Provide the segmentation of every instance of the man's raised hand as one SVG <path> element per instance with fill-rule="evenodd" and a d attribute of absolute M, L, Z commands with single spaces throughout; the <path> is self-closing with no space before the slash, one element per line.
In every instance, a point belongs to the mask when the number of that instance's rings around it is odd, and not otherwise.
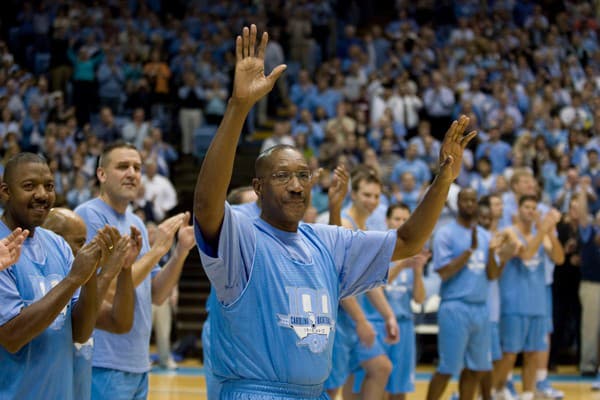
<path fill-rule="evenodd" d="M 462 115 L 459 119 L 454 121 L 446 133 L 440 149 L 440 169 L 439 176 L 445 181 L 452 182 L 457 178 L 460 173 L 463 153 L 469 142 L 476 136 L 477 132 L 473 131 L 465 135 L 464 133 L 469 124 L 470 120 L 467 116 Z"/>
<path fill-rule="evenodd" d="M 276 81 L 286 68 L 286 65 L 280 65 L 273 69 L 269 76 L 265 76 L 264 71 L 264 57 L 265 51 L 268 41 L 268 36 L 267 32 L 263 32 L 258 48 L 256 48 L 257 32 L 256 25 L 252 24 L 249 28 L 244 26 L 242 34 L 237 36 L 236 41 L 236 62 L 234 84 L 232 92 L 232 98 L 248 107 L 252 107 L 258 100 L 266 95 L 273 87 Z"/>

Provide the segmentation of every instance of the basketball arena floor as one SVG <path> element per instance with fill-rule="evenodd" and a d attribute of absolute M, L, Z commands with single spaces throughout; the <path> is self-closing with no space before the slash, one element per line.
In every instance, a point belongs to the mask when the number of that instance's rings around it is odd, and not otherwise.
<path fill-rule="evenodd" d="M 206 400 L 206 394 L 204 374 L 202 367 L 198 362 L 187 361 L 179 365 L 179 369 L 175 371 L 168 371 L 157 369 L 153 369 L 150 375 L 150 389 L 149 400 Z M 559 367 L 559 373 L 550 375 L 550 379 L 555 387 L 565 392 L 565 400 L 600 400 L 600 391 L 596 392 L 591 391 L 592 378 L 582 378 L 574 367 Z M 434 369 L 430 367 L 418 367 L 416 376 L 417 380 L 416 392 L 409 395 L 408 399 L 420 400 L 425 399 L 428 382 Z M 452 381 L 447 389 L 443 398 L 448 399 L 456 387 L 456 381 Z M 520 383 L 519 370 L 516 370 L 517 389 L 520 390 Z"/>

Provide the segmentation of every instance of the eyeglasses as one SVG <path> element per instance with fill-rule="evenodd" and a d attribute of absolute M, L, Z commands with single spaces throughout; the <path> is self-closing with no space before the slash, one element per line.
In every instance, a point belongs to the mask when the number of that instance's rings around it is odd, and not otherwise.
<path fill-rule="evenodd" d="M 297 172 L 285 171 L 279 171 L 274 173 L 270 175 L 273 180 L 276 184 L 284 185 L 289 183 L 294 175 L 296 176 L 301 184 L 308 184 L 311 180 L 312 176 L 312 172 L 308 170 L 302 170 Z"/>

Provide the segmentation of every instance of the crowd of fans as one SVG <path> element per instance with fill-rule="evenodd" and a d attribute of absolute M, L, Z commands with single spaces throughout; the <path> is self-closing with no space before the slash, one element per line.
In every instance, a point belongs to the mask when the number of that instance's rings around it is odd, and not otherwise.
<path fill-rule="evenodd" d="M 435 171 L 441 138 L 450 121 L 465 113 L 479 136 L 467 151 L 458 185 L 474 187 L 479 196 L 509 191 L 511 175 L 516 168 L 528 168 L 539 182 L 542 201 L 566 213 L 573 196 L 586 196 L 592 214 L 600 211 L 600 60 L 598 9 L 587 1 L 537 2 L 528 0 L 391 2 L 381 14 L 360 12 L 364 2 L 326 0 L 173 2 L 177 7 L 161 1 L 108 1 L 104 2 L 39 0 L 21 2 L 0 46 L 0 152 L 3 161 L 21 150 L 44 154 L 57 178 L 56 192 L 61 202 L 73 208 L 95 195 L 94 175 L 97 158 L 104 144 L 122 138 L 135 144 L 158 175 L 169 177 L 169 167 L 180 155 L 194 155 L 194 132 L 201 127 L 217 125 L 225 109 L 233 66 L 233 37 L 245 24 L 254 23 L 271 34 L 265 57 L 266 73 L 282 62 L 289 68 L 267 99 L 258 105 L 246 123 L 248 137 L 274 119 L 273 135 L 263 143 L 264 148 L 281 143 L 294 144 L 303 150 L 314 169 L 325 168 L 312 201 L 317 213 L 326 211 L 327 172 L 343 161 L 349 169 L 364 163 L 379 172 L 387 190 L 384 203 L 404 202 L 414 209 Z M 555 280 L 560 301 L 577 304 L 577 267 L 554 272 L 568 278 Z M 557 346 L 564 348 L 576 347 L 579 318 L 575 312 L 565 323 L 572 334 Z M 151 203 L 157 198 L 140 193 L 141 205 L 158 220 L 168 211 Z"/>

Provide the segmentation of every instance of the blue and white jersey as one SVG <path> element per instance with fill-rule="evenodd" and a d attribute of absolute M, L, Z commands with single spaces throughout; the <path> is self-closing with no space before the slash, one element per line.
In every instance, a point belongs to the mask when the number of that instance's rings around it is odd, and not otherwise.
<path fill-rule="evenodd" d="M 413 295 L 414 272 L 412 268 L 404 268 L 395 279 L 384 286 L 384 292 L 389 304 L 398 320 L 405 319 L 413 320 L 413 315 L 411 307 L 411 302 Z M 358 296 L 361 306 L 368 320 L 372 322 L 384 322 L 383 318 L 365 294 Z"/>
<path fill-rule="evenodd" d="M 544 257 L 544 250 L 541 244 L 535 255 L 530 259 L 525 261 L 518 257 L 514 257 L 507 262 L 502 275 L 499 280 L 500 292 L 502 309 L 501 310 L 502 315 L 506 314 L 532 316 L 542 316 L 546 314 L 546 291 Z M 525 238 L 519 233 L 520 240 L 525 244 Z"/>
<path fill-rule="evenodd" d="M 215 291 L 218 301 L 212 304 L 209 318 L 212 331 L 220 334 L 210 336 L 210 348 L 219 349 L 223 357 L 213 353 L 212 362 L 213 373 L 222 381 L 251 380 L 307 385 L 321 385 L 329 375 L 338 302 L 341 298 L 354 295 L 384 283 L 396 240 L 396 232 L 355 232 L 344 228 L 320 224 L 300 224 L 297 232 L 287 232 L 276 229 L 261 219 L 250 219 L 242 214 L 233 212 L 227 203 L 217 249 L 211 249 L 205 242 L 195 218 L 195 233 L 203 265 Z"/>
<path fill-rule="evenodd" d="M 134 373 L 141 373 L 149 371 L 150 367 L 149 346 L 152 324 L 151 299 L 151 280 L 160 270 L 159 266 L 155 265 L 150 275 L 145 278 L 135 289 L 134 321 L 132 329 L 127 334 L 114 334 L 98 329 L 94 330 L 94 349 L 92 363 L 93 367 L 100 367 Z M 91 240 L 95 236 L 97 231 L 107 225 L 113 226 L 122 234 L 129 234 L 132 224 L 142 233 L 142 247 L 138 259 L 150 250 L 147 230 L 142 220 L 130 211 L 120 214 L 98 197 L 76 207 L 75 212 L 85 221 L 87 228 L 87 241 Z"/>
<path fill-rule="evenodd" d="M 499 284 L 498 280 L 493 280 L 489 282 L 488 299 L 487 301 L 489 314 L 489 318 L 490 322 L 494 322 L 498 323 L 500 320 L 500 311 L 501 307 L 500 300 L 500 293 Z"/>
<path fill-rule="evenodd" d="M 411 301 L 413 297 L 414 277 L 414 270 L 411 268 L 404 268 L 393 281 L 388 283 L 384 288 L 387 299 L 398 320 L 403 319 L 413 319 L 413 315 L 411 307 Z M 380 319 L 382 319 L 380 314 L 376 312 Z"/>
<path fill-rule="evenodd" d="M 488 253 L 490 238 L 490 232 L 477 225 L 477 237 L 478 247 L 472 254 L 464 267 L 451 277 L 441 283 L 440 294 L 442 301 L 453 300 L 458 300 L 470 303 L 486 303 L 488 294 L 488 281 L 486 271 L 486 266 L 488 262 Z M 454 259 L 471 247 L 472 230 L 461 225 L 455 220 L 439 228 L 435 235 L 433 245 L 433 267 L 436 271 L 446 266 Z"/>
<path fill-rule="evenodd" d="M 73 346 L 71 312 L 80 292 L 78 290 L 71 300 L 61 311 L 52 323 L 42 332 L 13 355 L 0 345 L 0 399 L 64 399 L 68 400 L 73 399 Z M 50 231 L 37 226 L 33 237 L 28 237 L 23 244 L 20 257 L 17 263 L 0 273 L 0 326 L 5 324 L 20 314 L 21 310 L 37 302 L 68 275 L 73 261 L 73 255 L 71 249 L 63 238 Z M 0 222 L 0 237 L 6 237 L 11 231 L 4 223 Z"/>
<path fill-rule="evenodd" d="M 93 335 L 84 343 L 74 343 L 73 350 L 73 369 L 74 391 L 74 399 L 91 399 L 92 366 L 92 360 L 94 348 L 93 343 Z"/>

